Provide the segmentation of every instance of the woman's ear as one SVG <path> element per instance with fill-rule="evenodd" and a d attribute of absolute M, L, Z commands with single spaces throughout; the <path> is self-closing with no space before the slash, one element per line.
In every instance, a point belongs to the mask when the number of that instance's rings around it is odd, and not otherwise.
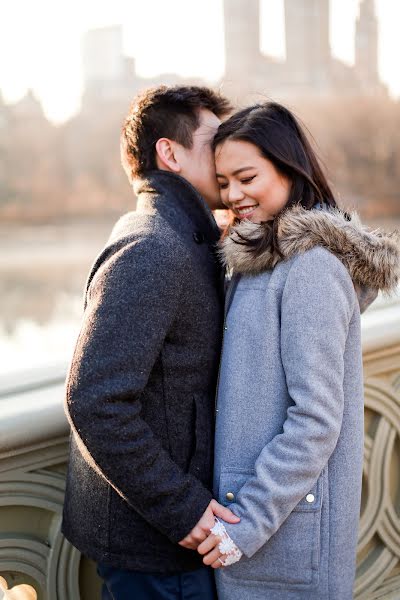
<path fill-rule="evenodd" d="M 161 138 L 157 140 L 155 148 L 156 150 L 156 156 L 157 168 L 170 171 L 177 173 L 181 172 L 181 166 L 177 160 L 175 153 L 175 149 L 176 149 L 174 141 L 167 138 Z"/>

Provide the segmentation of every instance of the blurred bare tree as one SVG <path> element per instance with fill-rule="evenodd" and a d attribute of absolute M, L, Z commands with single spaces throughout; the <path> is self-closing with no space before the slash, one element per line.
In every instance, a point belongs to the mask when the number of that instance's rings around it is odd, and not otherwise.
<path fill-rule="evenodd" d="M 1 123 L 0 155 L 2 166 L 0 170 L 0 217 L 3 221 L 38 222 L 70 218 L 113 216 L 134 208 L 132 193 L 119 162 L 119 132 L 123 117 L 123 110 L 110 110 L 107 106 L 92 113 L 83 112 L 62 126 L 55 126 L 49 123 L 40 111 L 21 115 L 11 107 L 2 106 L 3 116 Z M 344 205 L 357 208 L 367 218 L 400 216 L 400 103 L 385 97 L 352 97 L 291 101 L 290 106 L 307 126 L 315 140 L 330 177 Z"/>
<path fill-rule="evenodd" d="M 119 132 L 123 116 L 112 111 L 89 115 L 80 115 L 61 126 L 56 126 L 48 122 L 42 113 L 22 114 L 11 107 L 3 107 L 4 114 L 1 125 L 0 157 L 3 163 L 0 173 L 0 217 L 3 221 L 38 222 L 63 219 L 67 217 L 104 216 L 120 213 L 134 208 L 133 196 L 119 162 Z"/>
<path fill-rule="evenodd" d="M 400 195 L 399 191 L 400 175 L 400 103 L 392 101 L 387 97 L 355 97 L 347 99 L 304 102 L 297 107 L 297 112 L 311 131 L 331 179 L 345 206 L 358 208 L 366 218 L 400 216 Z"/>

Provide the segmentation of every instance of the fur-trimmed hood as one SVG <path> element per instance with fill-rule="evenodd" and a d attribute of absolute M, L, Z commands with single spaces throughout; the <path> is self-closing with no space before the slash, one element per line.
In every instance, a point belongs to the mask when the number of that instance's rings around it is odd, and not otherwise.
<path fill-rule="evenodd" d="M 369 229 L 362 225 L 357 214 L 353 212 L 347 218 L 339 209 L 307 210 L 300 206 L 296 206 L 285 211 L 279 219 L 278 228 L 279 245 L 284 260 L 317 246 L 322 246 L 334 254 L 347 268 L 354 283 L 388 293 L 393 292 L 400 281 L 400 232 L 387 233 Z M 221 244 L 221 254 L 226 265 L 235 273 L 250 274 L 254 275 L 273 268 L 282 258 L 277 254 L 267 250 L 256 259 L 246 246 L 242 244 L 240 236 L 250 239 L 257 239 L 261 234 L 261 226 L 246 220 L 235 226 Z"/>

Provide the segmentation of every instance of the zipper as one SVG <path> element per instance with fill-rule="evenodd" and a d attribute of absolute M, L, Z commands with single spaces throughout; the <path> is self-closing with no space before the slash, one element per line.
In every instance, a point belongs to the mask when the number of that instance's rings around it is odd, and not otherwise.
<path fill-rule="evenodd" d="M 226 314 L 228 314 L 224 312 L 224 316 L 223 327 L 221 345 L 221 349 L 219 361 L 218 372 L 216 387 L 215 397 L 214 404 L 214 413 L 215 419 L 218 412 L 217 404 L 217 400 L 219 387 L 220 375 L 221 371 L 222 355 L 224 344 L 224 342 L 225 332 L 227 328 L 226 325 Z"/>
<path fill-rule="evenodd" d="M 218 410 L 217 405 L 217 401 L 221 370 L 222 356 L 224 345 L 225 332 L 227 329 L 226 322 L 228 313 L 234 293 L 237 287 L 240 278 L 241 277 L 237 275 L 233 275 L 231 279 L 229 287 L 226 296 L 224 308 L 224 315 L 222 336 L 221 345 L 221 350 L 219 362 L 216 388 L 214 404 L 214 414 L 216 418 Z"/>

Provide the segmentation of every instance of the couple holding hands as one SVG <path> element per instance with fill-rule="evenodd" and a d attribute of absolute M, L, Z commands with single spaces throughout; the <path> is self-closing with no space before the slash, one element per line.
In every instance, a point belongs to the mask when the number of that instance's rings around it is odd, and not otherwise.
<path fill-rule="evenodd" d="M 62 532 L 74 546 L 97 563 L 97 571 L 103 580 L 102 599 L 231 600 L 351 600 L 354 577 L 363 461 L 363 386 L 360 315 L 380 291 L 393 292 L 399 281 L 400 244 L 398 235 L 367 230 L 355 215 L 341 211 L 306 133 L 292 112 L 274 101 L 255 105 L 232 114 L 228 100 L 208 88 L 193 86 L 158 87 L 147 90 L 135 99 L 122 127 L 121 161 L 137 197 L 137 209 L 118 220 L 106 245 L 94 263 L 87 280 L 84 315 L 67 380 L 66 409 L 72 431 Z M 224 207 L 230 210 L 231 219 L 222 236 L 212 211 Z"/>

